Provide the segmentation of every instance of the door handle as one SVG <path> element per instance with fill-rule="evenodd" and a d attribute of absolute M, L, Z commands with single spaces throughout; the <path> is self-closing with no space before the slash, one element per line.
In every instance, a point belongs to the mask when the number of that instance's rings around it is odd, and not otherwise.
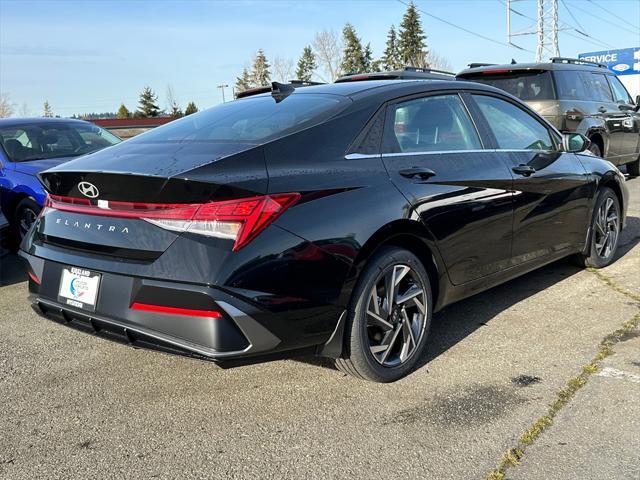
<path fill-rule="evenodd" d="M 432 169 L 420 167 L 410 167 L 412 168 L 401 170 L 400 169 L 399 174 L 404 177 L 411 179 L 415 179 L 426 180 L 436 175 L 436 174 Z"/>
<path fill-rule="evenodd" d="M 607 111 L 606 107 L 602 106 L 601 105 L 598 109 L 599 112 L 604 114 L 604 113 L 608 112 Z"/>
<path fill-rule="evenodd" d="M 517 166 L 512 167 L 512 171 L 517 174 L 527 177 L 528 177 L 537 171 L 536 170 L 535 168 L 529 165 L 526 165 L 522 164 Z"/>

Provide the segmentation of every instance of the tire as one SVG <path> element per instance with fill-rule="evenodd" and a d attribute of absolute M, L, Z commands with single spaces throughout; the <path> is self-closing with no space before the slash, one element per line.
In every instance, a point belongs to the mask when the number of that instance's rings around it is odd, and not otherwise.
<path fill-rule="evenodd" d="M 12 226 L 13 231 L 12 234 L 12 247 L 17 250 L 22 240 L 37 217 L 41 210 L 40 206 L 36 201 L 31 198 L 25 198 L 18 203 L 14 212 Z"/>
<path fill-rule="evenodd" d="M 621 225 L 620 222 L 620 203 L 614 191 L 607 187 L 603 187 L 598 193 L 590 226 L 589 251 L 588 256 L 583 253 L 578 255 L 578 263 L 585 267 L 602 268 L 608 265 L 613 261 L 618 244 Z M 603 241 L 608 232 L 608 240 Z"/>
<path fill-rule="evenodd" d="M 638 159 L 633 162 L 627 163 L 626 165 L 626 169 L 628 174 L 633 177 L 637 177 L 640 176 L 640 156 Z"/>
<path fill-rule="evenodd" d="M 598 157 L 602 157 L 602 153 L 600 148 L 597 144 L 592 141 L 591 145 L 589 147 L 589 151 Z"/>
<path fill-rule="evenodd" d="M 432 317 L 432 293 L 428 275 L 420 260 L 409 251 L 395 247 L 383 247 L 369 261 L 361 274 L 351 299 L 345 330 L 343 357 L 336 360 L 336 367 L 343 372 L 360 379 L 384 383 L 396 381 L 412 371 L 422 356 L 427 339 Z M 388 287 L 391 283 L 395 284 L 391 313 L 388 308 L 389 302 Z"/>

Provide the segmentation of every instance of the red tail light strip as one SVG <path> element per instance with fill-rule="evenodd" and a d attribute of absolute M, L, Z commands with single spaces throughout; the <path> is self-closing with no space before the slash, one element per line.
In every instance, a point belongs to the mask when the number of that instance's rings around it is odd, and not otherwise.
<path fill-rule="evenodd" d="M 165 219 L 190 220 L 203 204 L 171 204 L 134 202 L 104 201 L 99 200 L 97 204 L 92 204 L 91 200 L 78 198 L 58 196 L 59 195 L 48 195 L 45 206 L 51 208 L 62 211 L 119 218 L 132 218 L 137 219 L 142 218 Z"/>
<path fill-rule="evenodd" d="M 29 278 L 35 283 L 39 285 L 41 284 L 41 281 L 39 279 L 33 272 L 29 271 L 28 274 Z"/>
<path fill-rule="evenodd" d="M 218 311 L 208 310 L 188 309 L 184 308 L 172 307 L 140 303 L 135 302 L 129 307 L 133 310 L 168 314 L 188 316 L 194 316 L 210 318 L 221 318 L 222 314 Z"/>
<path fill-rule="evenodd" d="M 300 193 L 283 193 L 224 201 L 195 204 L 176 204 L 129 202 L 98 200 L 96 205 L 90 200 L 53 195 L 49 195 L 45 203 L 45 208 L 76 213 L 121 218 L 146 220 L 162 228 L 182 232 L 191 232 L 197 234 L 235 240 L 233 250 L 237 251 L 252 240 L 288 208 L 299 200 Z"/>

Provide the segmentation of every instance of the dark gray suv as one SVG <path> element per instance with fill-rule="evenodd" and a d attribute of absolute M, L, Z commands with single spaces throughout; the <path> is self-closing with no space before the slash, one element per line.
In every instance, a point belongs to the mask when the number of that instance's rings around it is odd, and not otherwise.
<path fill-rule="evenodd" d="M 498 65 L 494 64 L 471 64 L 469 68 L 459 73 L 456 78 L 480 82 L 497 87 L 508 92 L 524 101 L 563 132 L 576 132 L 587 136 L 592 142 L 590 149 L 595 155 L 602 156 L 616 165 L 626 164 L 628 173 L 634 176 L 640 175 L 640 127 L 639 98 L 634 102 L 622 83 L 604 65 L 576 59 L 552 58 L 549 63 L 513 64 Z"/>

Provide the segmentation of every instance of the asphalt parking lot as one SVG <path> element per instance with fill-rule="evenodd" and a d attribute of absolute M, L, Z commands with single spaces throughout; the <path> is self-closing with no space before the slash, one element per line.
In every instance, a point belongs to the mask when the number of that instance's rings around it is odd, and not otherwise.
<path fill-rule="evenodd" d="M 226 370 L 205 363 L 126 347 L 75 331 L 35 316 L 27 303 L 23 268 L 15 256 L 5 256 L 1 263 L 0 316 L 0 477 L 13 479 L 56 478 L 416 478 L 458 479 L 491 478 L 530 479 L 640 479 L 640 275 L 640 179 L 627 181 L 632 195 L 628 222 L 615 263 L 598 273 L 576 268 L 563 260 L 437 313 L 424 365 L 406 379 L 385 386 L 348 378 L 322 362 L 309 359 L 290 360 Z"/>

